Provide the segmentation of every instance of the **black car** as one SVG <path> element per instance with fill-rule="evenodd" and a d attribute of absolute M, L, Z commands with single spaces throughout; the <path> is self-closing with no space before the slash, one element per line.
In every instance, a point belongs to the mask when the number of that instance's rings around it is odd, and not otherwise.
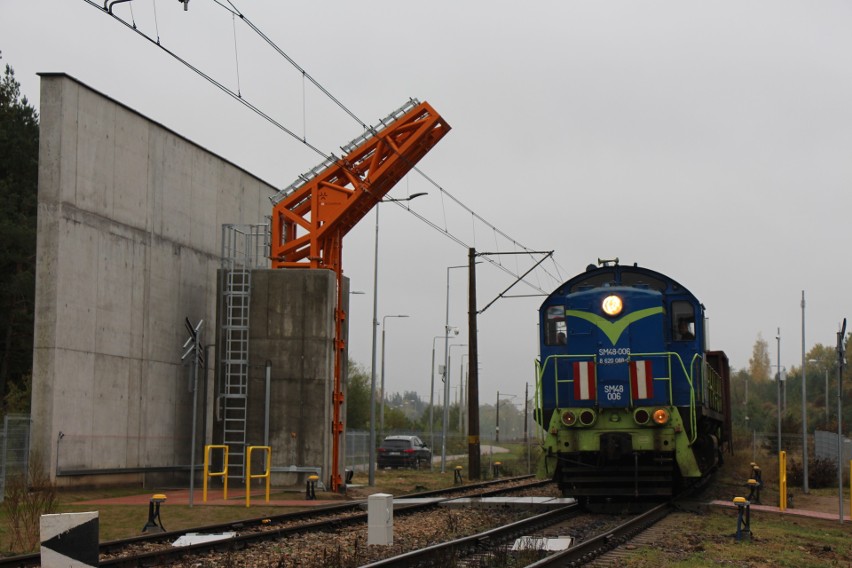
<path fill-rule="evenodd" d="M 391 467 L 395 468 L 404 467 L 419 468 L 421 464 L 431 464 L 432 455 L 431 451 L 417 436 L 403 435 L 387 436 L 378 449 L 377 456 L 377 464 L 379 468 Z"/>

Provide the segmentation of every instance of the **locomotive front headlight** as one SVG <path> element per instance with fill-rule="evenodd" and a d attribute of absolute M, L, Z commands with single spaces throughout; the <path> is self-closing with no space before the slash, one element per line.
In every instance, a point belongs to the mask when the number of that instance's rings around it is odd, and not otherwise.
<path fill-rule="evenodd" d="M 579 420 L 582 425 L 586 426 L 590 426 L 595 422 L 596 418 L 596 413 L 589 409 L 585 409 L 580 413 Z"/>
<path fill-rule="evenodd" d="M 561 419 L 562 423 L 566 426 L 573 426 L 576 422 L 576 416 L 573 412 L 566 410 L 561 415 Z"/>
<path fill-rule="evenodd" d="M 647 410 L 640 408 L 635 411 L 633 415 L 634 416 L 634 420 L 637 424 L 642 425 L 647 424 L 650 419 L 650 416 Z"/>
<path fill-rule="evenodd" d="M 615 316 L 619 314 L 623 309 L 623 305 L 622 301 L 620 297 L 615 295 L 610 295 L 604 299 L 602 304 L 602 308 L 605 313 L 610 316 Z"/>
<path fill-rule="evenodd" d="M 654 422 L 659 425 L 664 425 L 668 422 L 670 417 L 669 412 L 665 409 L 662 408 L 655 410 L 652 416 Z"/>

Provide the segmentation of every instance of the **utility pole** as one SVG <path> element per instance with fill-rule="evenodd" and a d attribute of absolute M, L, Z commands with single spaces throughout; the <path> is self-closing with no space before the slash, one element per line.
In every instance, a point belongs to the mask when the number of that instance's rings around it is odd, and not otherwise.
<path fill-rule="evenodd" d="M 475 269 L 476 251 L 472 246 L 469 250 L 469 303 L 468 326 L 469 337 L 468 342 L 469 364 L 468 387 L 468 436 L 469 480 L 480 480 L 481 476 L 480 467 L 480 435 L 479 412 L 478 371 L 478 343 L 476 288 L 476 274 Z"/>
<path fill-rule="evenodd" d="M 499 443 L 499 404 L 500 394 L 497 390 L 496 410 L 495 431 L 495 443 Z"/>
<path fill-rule="evenodd" d="M 806 364 L 805 341 L 805 293 L 803 289 L 801 302 L 802 316 L 802 410 L 803 460 L 803 493 L 807 494 L 809 492 L 808 483 L 808 442 L 807 435 L 808 431 L 807 422 L 807 406 L 806 383 Z"/>
<path fill-rule="evenodd" d="M 844 517 L 843 509 L 843 468 L 842 459 L 843 455 L 842 450 L 843 446 L 842 427 L 842 382 L 843 368 L 845 365 L 845 355 L 844 346 L 846 330 L 846 318 L 844 318 L 841 329 L 837 334 L 838 377 L 837 402 L 838 431 L 837 452 L 838 489 L 839 491 L 839 520 L 842 525 Z"/>

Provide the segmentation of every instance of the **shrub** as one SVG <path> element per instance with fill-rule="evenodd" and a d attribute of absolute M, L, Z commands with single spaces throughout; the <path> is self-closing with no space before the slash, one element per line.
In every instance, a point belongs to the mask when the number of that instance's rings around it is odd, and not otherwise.
<path fill-rule="evenodd" d="M 817 459 L 809 460 L 808 469 L 808 485 L 813 488 L 830 487 L 837 484 L 837 469 L 836 462 L 831 459 Z M 789 461 L 788 484 L 801 486 L 804 477 L 802 463 L 797 461 Z"/>
<path fill-rule="evenodd" d="M 9 551 L 13 553 L 26 553 L 36 550 L 40 542 L 40 519 L 42 515 L 56 512 L 58 505 L 58 497 L 56 488 L 45 471 L 43 460 L 38 452 L 33 452 L 30 457 L 29 466 L 26 471 L 12 475 L 7 479 L 5 499 L 3 505 L 8 515 L 9 524 L 8 531 L 10 537 Z"/>

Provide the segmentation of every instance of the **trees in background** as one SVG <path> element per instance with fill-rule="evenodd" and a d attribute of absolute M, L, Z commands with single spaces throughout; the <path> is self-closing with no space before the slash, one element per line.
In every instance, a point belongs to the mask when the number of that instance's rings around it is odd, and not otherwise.
<path fill-rule="evenodd" d="M 12 67 L 7 64 L 0 86 L 0 403 L 5 411 L 9 402 L 6 395 L 11 391 L 18 407 L 22 401 L 27 405 L 23 408 L 9 408 L 15 411 L 25 410 L 29 402 L 28 398 L 16 395 L 28 392 L 32 367 L 34 306 L 39 129 L 37 112 L 22 95 Z"/>
<path fill-rule="evenodd" d="M 768 344 L 759 334 L 753 348 L 753 355 L 749 362 L 749 368 L 737 370 L 731 375 L 731 389 L 733 424 L 744 435 L 746 431 L 771 432 L 775 430 L 778 418 L 777 409 L 778 387 L 776 381 L 777 373 L 772 373 Z M 809 433 L 816 429 L 837 432 L 837 357 L 836 346 L 816 344 L 806 354 L 807 399 L 806 404 Z M 795 365 L 786 370 L 786 385 L 781 385 L 786 391 L 786 405 L 782 405 L 781 428 L 783 433 L 802 433 L 802 368 Z M 847 432 L 852 425 L 852 381 L 844 375 L 843 388 L 844 393 L 843 420 Z M 848 352 L 852 338 L 852 333 L 845 338 L 845 345 Z M 826 378 L 829 387 L 826 391 Z"/>

